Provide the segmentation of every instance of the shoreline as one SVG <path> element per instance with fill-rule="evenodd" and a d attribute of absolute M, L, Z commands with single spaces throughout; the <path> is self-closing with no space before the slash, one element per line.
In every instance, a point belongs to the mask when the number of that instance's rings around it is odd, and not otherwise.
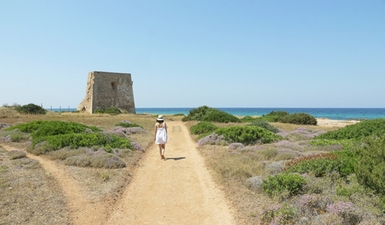
<path fill-rule="evenodd" d="M 317 122 L 317 126 L 335 127 L 344 127 L 348 125 L 352 125 L 357 123 L 361 121 L 357 120 L 336 120 L 325 118 L 316 118 Z"/>

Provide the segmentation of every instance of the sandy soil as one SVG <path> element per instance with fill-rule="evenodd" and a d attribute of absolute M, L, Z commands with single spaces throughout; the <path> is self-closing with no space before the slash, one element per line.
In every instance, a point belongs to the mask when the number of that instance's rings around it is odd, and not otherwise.
<path fill-rule="evenodd" d="M 318 126 L 329 127 L 335 127 L 339 128 L 358 123 L 360 121 L 354 120 L 334 120 L 323 118 L 317 118 L 317 124 Z"/>
<path fill-rule="evenodd" d="M 122 199 L 117 205 L 107 223 L 108 224 L 217 224 L 235 224 L 231 212 L 222 192 L 215 185 L 205 165 L 203 160 L 197 151 L 195 142 L 192 140 L 186 127 L 182 122 L 167 122 L 169 137 L 169 141 L 167 145 L 165 154 L 166 160 L 160 160 L 158 147 L 154 145 L 150 148 L 141 162 L 131 183 L 124 194 Z"/>

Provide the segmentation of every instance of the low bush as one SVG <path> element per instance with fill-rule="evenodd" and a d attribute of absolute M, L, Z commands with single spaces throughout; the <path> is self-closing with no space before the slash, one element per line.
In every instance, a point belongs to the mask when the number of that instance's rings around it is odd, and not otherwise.
<path fill-rule="evenodd" d="M 289 196 L 295 195 L 302 192 L 303 191 L 303 187 L 306 183 L 306 179 L 302 176 L 298 174 L 290 173 L 281 173 L 273 176 L 269 176 L 268 178 L 263 181 L 262 188 L 265 192 L 271 196 L 276 196 L 286 191 L 288 192 Z"/>
<path fill-rule="evenodd" d="M 381 137 L 372 137 L 364 139 L 364 144 L 357 149 L 357 162 L 356 173 L 358 181 L 362 184 L 374 190 L 382 195 L 385 195 L 385 175 L 384 171 L 385 165 L 385 134 Z"/>
<path fill-rule="evenodd" d="M 211 109 L 207 114 L 202 117 L 202 121 L 215 122 L 223 123 L 236 122 L 241 122 L 240 119 L 230 114 L 216 109 Z"/>
<path fill-rule="evenodd" d="M 24 135 L 17 133 L 13 134 L 11 136 L 11 141 L 14 142 L 22 142 L 26 140 L 28 140 L 29 137 L 26 135 Z"/>
<path fill-rule="evenodd" d="M 279 122 L 286 123 L 296 124 L 303 125 L 317 125 L 317 120 L 312 116 L 308 114 L 304 113 L 293 113 L 295 114 L 290 114 L 282 117 L 282 118 L 279 119 Z"/>
<path fill-rule="evenodd" d="M 121 113 L 121 110 L 118 108 L 114 106 L 111 106 L 107 108 L 104 110 L 104 114 L 105 113 L 112 115 L 116 115 Z"/>
<path fill-rule="evenodd" d="M 376 119 L 372 120 L 368 120 L 362 121 L 358 123 L 341 128 L 337 130 L 331 131 L 320 135 L 315 139 L 326 139 L 337 140 L 350 139 L 354 139 L 358 140 L 372 135 L 381 136 L 385 134 L 385 119 Z"/>
<path fill-rule="evenodd" d="M 331 173 L 336 172 L 342 177 L 345 177 L 350 174 L 354 173 L 354 166 L 356 162 L 356 154 L 352 151 L 338 151 L 331 153 L 325 153 L 298 158 L 291 161 L 286 165 L 285 171 L 290 172 L 294 172 L 302 174 L 309 173 L 313 174 L 317 177 L 321 177 Z"/>
<path fill-rule="evenodd" d="M 66 165 L 84 167 L 105 168 L 109 169 L 122 168 L 126 166 L 125 162 L 123 160 L 116 156 L 112 154 L 104 153 L 100 154 L 96 153 L 97 154 L 89 154 L 74 156 L 69 157 L 64 161 Z"/>
<path fill-rule="evenodd" d="M 133 147 L 130 141 L 126 138 L 110 133 L 101 133 L 101 131 L 98 127 L 88 126 L 74 122 L 52 121 L 43 121 L 39 120 L 6 128 L 10 130 L 18 129 L 23 132 L 31 133 L 32 139 L 32 144 L 29 149 L 29 151 L 35 154 L 44 154 L 48 152 L 57 150 L 68 146 L 73 149 L 80 147 L 100 146 L 105 147 L 108 151 L 112 151 L 113 148 L 132 149 Z"/>
<path fill-rule="evenodd" d="M 267 114 L 262 116 L 261 119 L 269 122 L 279 122 L 282 117 L 289 115 L 289 113 L 284 111 L 273 111 Z"/>
<path fill-rule="evenodd" d="M 195 135 L 202 134 L 210 133 L 211 132 L 217 129 L 218 127 L 211 123 L 210 122 L 200 121 L 199 123 L 190 127 L 190 132 Z"/>
<path fill-rule="evenodd" d="M 64 160 L 70 157 L 75 156 L 81 155 L 85 153 L 86 149 L 87 148 L 70 149 L 69 147 L 65 147 L 65 148 L 55 151 L 50 152 L 48 155 L 50 159 L 55 160 Z"/>
<path fill-rule="evenodd" d="M 9 127 L 7 130 L 19 129 L 21 132 L 30 133 L 33 138 L 43 137 L 44 136 L 50 136 L 62 134 L 77 133 L 82 133 L 87 132 L 89 133 L 102 131 L 98 128 L 93 126 L 88 126 L 81 124 L 73 122 L 53 121 L 48 121 L 38 120 L 27 123 L 21 124 Z"/>
<path fill-rule="evenodd" d="M 11 160 L 16 159 L 22 158 L 26 157 L 26 153 L 24 151 L 18 150 L 13 150 L 9 152 L 8 151 L 8 155 Z"/>
<path fill-rule="evenodd" d="M 140 125 L 136 124 L 129 121 L 123 120 L 125 121 L 122 121 L 118 123 L 115 124 L 115 126 L 118 126 L 126 128 L 131 127 L 137 127 L 144 128 Z"/>
<path fill-rule="evenodd" d="M 57 150 L 68 146 L 73 149 L 80 147 L 105 146 L 108 152 L 115 148 L 132 149 L 132 145 L 128 139 L 114 135 L 110 135 L 101 133 L 71 133 L 69 134 L 63 134 L 52 136 L 45 136 L 34 139 L 32 143 L 32 148 L 34 148 L 36 144 L 40 143 L 44 143 L 43 145 L 39 145 L 39 149 L 41 147 L 44 153 Z"/>
<path fill-rule="evenodd" d="M 20 113 L 25 114 L 46 114 L 46 110 L 40 106 L 30 103 L 31 104 L 21 106 L 19 105 L 15 106 L 15 110 Z"/>
<path fill-rule="evenodd" d="M 234 143 L 235 142 L 241 143 L 245 145 L 249 145 L 254 144 L 259 142 L 264 143 L 271 143 L 282 139 L 282 137 L 271 132 L 263 128 L 258 127 L 254 126 L 230 126 L 232 127 L 228 127 L 218 128 L 215 132 L 216 134 L 224 136 L 226 140 L 230 143 Z"/>
<path fill-rule="evenodd" d="M 189 111 L 189 114 L 183 118 L 182 117 L 182 121 L 190 121 L 194 120 L 197 121 L 218 122 L 224 123 L 233 122 L 240 122 L 240 119 L 232 115 L 217 109 L 208 107 L 209 106 L 200 106 L 202 107 L 195 108 Z"/>
<path fill-rule="evenodd" d="M 257 120 L 259 120 L 259 118 L 255 118 L 251 116 L 245 116 L 240 119 L 242 123 L 243 122 L 253 122 Z"/>
<path fill-rule="evenodd" d="M 95 109 L 93 113 L 100 114 L 106 113 L 104 112 L 106 111 L 100 108 L 96 109 Z"/>
<path fill-rule="evenodd" d="M 312 116 L 306 113 L 297 113 L 291 114 L 287 112 L 283 111 L 273 111 L 268 114 L 261 117 L 261 119 L 270 122 L 276 122 L 287 123 L 303 125 L 317 125 L 317 120 Z"/>
<path fill-rule="evenodd" d="M 209 145 L 226 145 L 230 144 L 228 143 L 223 135 L 219 135 L 215 133 L 212 133 L 212 134 L 202 137 L 199 136 L 198 139 L 198 146 Z"/>
<path fill-rule="evenodd" d="M 266 121 L 262 120 L 255 120 L 248 126 L 255 126 L 263 128 L 270 131 L 270 132 L 277 133 L 279 132 L 279 129 L 273 126 Z"/>

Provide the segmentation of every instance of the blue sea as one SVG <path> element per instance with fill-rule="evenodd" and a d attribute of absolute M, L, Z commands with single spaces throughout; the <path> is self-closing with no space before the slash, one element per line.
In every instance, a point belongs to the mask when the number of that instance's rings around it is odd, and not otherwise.
<path fill-rule="evenodd" d="M 317 118 L 326 118 L 336 120 L 357 120 L 368 119 L 385 118 L 385 108 L 216 108 L 236 116 L 260 116 L 265 115 L 273 111 L 285 111 L 291 113 L 306 113 L 311 115 Z M 192 108 L 136 108 L 136 114 L 153 114 L 172 115 L 181 113 L 187 115 Z M 54 108 L 56 109 L 46 109 L 58 112 L 61 111 L 76 111 L 76 108 L 64 108 L 60 109 Z"/>
<path fill-rule="evenodd" d="M 306 113 L 311 115 L 317 118 L 326 118 L 336 120 L 355 120 L 368 119 L 385 118 L 385 108 L 216 108 L 236 116 L 260 116 L 265 115 L 273 111 L 285 111 L 289 113 Z M 156 114 L 171 115 L 175 114 L 180 113 L 187 115 L 192 108 L 136 108 L 137 114 Z"/>

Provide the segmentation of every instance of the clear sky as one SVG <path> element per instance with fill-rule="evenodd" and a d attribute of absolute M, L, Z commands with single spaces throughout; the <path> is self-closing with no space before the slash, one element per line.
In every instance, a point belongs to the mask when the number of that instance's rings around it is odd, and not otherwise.
<path fill-rule="evenodd" d="M 290 0 L 239 1 L 217 0 L 166 0 L 152 1 L 140 0 L 132 1 L 69 0 L 7 1 L 0 1 L 0 104 L 41 104 L 46 108 L 76 108 L 86 95 L 87 74 L 92 71 L 101 71 L 131 73 L 136 107 L 198 107 L 204 105 L 214 107 L 385 107 L 385 0 L 379 0 Z"/>

